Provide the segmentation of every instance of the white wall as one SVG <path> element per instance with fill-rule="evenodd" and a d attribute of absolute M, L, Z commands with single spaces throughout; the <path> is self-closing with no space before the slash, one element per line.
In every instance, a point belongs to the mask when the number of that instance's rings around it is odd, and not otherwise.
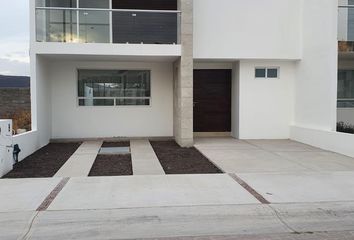
<path fill-rule="evenodd" d="M 111 62 L 72 62 L 63 60 L 53 61 L 50 65 L 50 71 L 52 87 L 52 138 L 85 138 L 108 137 L 131 137 L 154 136 L 173 136 L 173 74 L 172 63 L 133 63 Z M 133 106 L 111 107 L 78 107 L 77 98 L 77 69 L 81 68 L 96 69 L 151 69 L 151 87 L 152 95 L 151 106 Z"/>
<path fill-rule="evenodd" d="M 32 130 L 38 131 L 38 139 L 40 147 L 44 146 L 48 144 L 51 137 L 51 85 L 47 70 L 48 68 L 47 61 L 41 57 L 35 54 L 31 54 L 31 100 Z"/>
<path fill-rule="evenodd" d="M 250 1 L 242 0 L 194 0 L 194 58 L 199 59 L 301 59 L 301 21 L 300 16 L 301 4 L 301 0 L 254 0 Z"/>
<path fill-rule="evenodd" d="M 337 1 L 329 0 L 303 0 L 303 35 L 302 39 L 303 45 L 303 55 L 302 60 L 298 62 L 295 85 L 295 109 L 294 122 L 296 126 L 327 130 L 334 130 L 336 127 L 336 113 L 337 91 Z"/>
<path fill-rule="evenodd" d="M 291 126 L 291 139 L 311 145 L 317 147 L 342 154 L 352 157 L 354 157 L 354 134 L 349 134 L 332 131 L 327 131 L 319 129 L 296 127 L 298 126 Z"/>
<path fill-rule="evenodd" d="M 34 152 L 41 147 L 38 141 L 38 135 L 37 131 L 31 131 L 22 134 L 16 135 L 13 136 L 13 144 L 18 144 L 21 150 L 20 154 L 19 155 L 19 161 L 21 161 L 25 158 L 30 155 Z"/>
<path fill-rule="evenodd" d="M 239 139 L 284 139 L 289 138 L 289 127 L 292 121 L 293 115 L 293 89 L 295 70 L 295 62 L 287 61 L 254 61 L 249 60 L 245 61 L 240 61 L 239 74 L 239 123 L 233 121 L 233 125 L 239 125 Z M 279 79 L 255 79 L 255 67 L 279 67 Z"/>

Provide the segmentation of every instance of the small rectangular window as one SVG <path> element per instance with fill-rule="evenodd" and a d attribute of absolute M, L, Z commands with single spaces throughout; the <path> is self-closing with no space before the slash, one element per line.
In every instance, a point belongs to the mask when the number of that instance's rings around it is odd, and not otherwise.
<path fill-rule="evenodd" d="M 256 67 L 255 70 L 255 77 L 258 78 L 279 78 L 279 68 L 275 67 Z"/>
<path fill-rule="evenodd" d="M 266 76 L 266 68 L 256 68 L 255 73 L 255 77 L 258 78 L 265 78 Z"/>
<path fill-rule="evenodd" d="M 268 68 L 267 71 L 267 78 L 278 78 L 278 68 Z"/>

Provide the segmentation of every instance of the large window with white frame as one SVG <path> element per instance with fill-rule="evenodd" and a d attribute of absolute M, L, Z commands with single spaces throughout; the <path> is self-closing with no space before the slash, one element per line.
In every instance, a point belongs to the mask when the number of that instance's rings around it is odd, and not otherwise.
<path fill-rule="evenodd" d="M 338 73 L 338 108 L 354 108 L 354 70 L 339 70 Z"/>
<path fill-rule="evenodd" d="M 94 70 L 80 69 L 78 72 L 78 105 L 83 106 L 146 106 L 150 105 L 151 99 L 151 72 L 148 70 Z"/>

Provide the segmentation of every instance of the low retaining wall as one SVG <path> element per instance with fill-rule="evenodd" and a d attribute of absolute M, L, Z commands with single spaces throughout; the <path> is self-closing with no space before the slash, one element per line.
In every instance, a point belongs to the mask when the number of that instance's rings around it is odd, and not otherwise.
<path fill-rule="evenodd" d="M 321 130 L 306 128 L 295 126 L 290 127 L 290 139 L 297 141 L 317 147 L 326 150 L 331 151 L 352 157 L 354 157 L 354 134 L 340 133 L 341 132 L 329 131 Z"/>
<path fill-rule="evenodd" d="M 19 155 L 19 161 L 21 161 L 25 158 L 33 153 L 40 148 L 40 146 L 38 140 L 38 136 L 37 131 L 31 131 L 22 134 L 16 135 L 13 136 L 13 144 L 18 144 L 21 150 L 20 154 Z"/>

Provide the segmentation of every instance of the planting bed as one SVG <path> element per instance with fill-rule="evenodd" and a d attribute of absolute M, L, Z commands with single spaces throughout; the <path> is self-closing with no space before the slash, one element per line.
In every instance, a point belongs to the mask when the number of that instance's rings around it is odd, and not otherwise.
<path fill-rule="evenodd" d="M 132 155 L 129 154 L 125 155 L 98 155 L 90 171 L 89 176 L 114 176 L 133 175 L 132 166 L 131 156 Z"/>
<path fill-rule="evenodd" d="M 194 147 L 190 148 L 183 148 L 178 145 L 175 141 L 151 141 L 151 144 L 166 174 L 198 174 L 219 173 L 223 172 L 219 169 L 204 156 Z"/>
<path fill-rule="evenodd" d="M 55 174 L 70 157 L 73 153 L 77 150 L 81 143 L 51 143 L 46 146 L 40 149 L 20 162 L 15 165 L 13 170 L 2 178 L 34 178 L 53 177 Z"/>
<path fill-rule="evenodd" d="M 90 171 L 89 176 L 114 176 L 133 175 L 132 165 L 131 154 L 99 154 L 96 159 Z M 123 142 L 104 142 L 102 146 L 103 148 L 126 147 L 130 147 L 130 141 L 125 141 Z"/>
<path fill-rule="evenodd" d="M 116 142 L 104 142 L 102 145 L 102 147 L 130 147 L 130 142 L 128 141 L 118 141 Z"/>

